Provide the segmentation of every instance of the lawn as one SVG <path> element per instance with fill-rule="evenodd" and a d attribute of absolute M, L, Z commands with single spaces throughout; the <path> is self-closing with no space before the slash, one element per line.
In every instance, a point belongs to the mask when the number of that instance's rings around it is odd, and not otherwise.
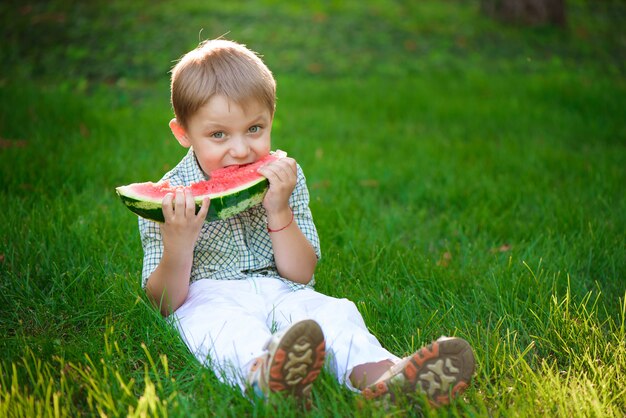
<path fill-rule="evenodd" d="M 505 26 L 481 16 L 477 1 L 318 1 L 307 4 L 274 0 L 210 3 L 192 0 L 144 2 L 55 0 L 0 3 L 1 60 L 0 85 L 0 376 L 0 416 L 298 416 L 298 411 L 290 400 L 250 401 L 197 363 L 176 334 L 148 302 L 140 286 L 142 255 L 135 216 L 121 205 L 114 191 L 121 184 L 158 179 L 186 153 L 169 133 L 168 72 L 174 62 L 201 39 L 225 35 L 260 52 L 278 80 L 278 105 L 273 134 L 274 148 L 286 149 L 305 169 L 323 253 L 316 275 L 318 291 L 355 301 L 370 329 L 386 347 L 402 357 L 443 334 L 464 337 L 474 348 L 478 365 L 471 388 L 450 407 L 417 409 L 403 401 L 385 412 L 339 385 L 325 372 L 314 386 L 312 416 L 616 416 L 626 415 L 626 111 L 626 37 L 620 27 L 626 12 L 623 2 L 569 1 L 567 28 Z"/>

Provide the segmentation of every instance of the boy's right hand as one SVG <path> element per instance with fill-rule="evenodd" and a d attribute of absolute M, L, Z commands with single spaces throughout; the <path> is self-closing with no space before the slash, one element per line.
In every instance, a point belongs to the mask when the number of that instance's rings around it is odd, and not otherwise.
<path fill-rule="evenodd" d="M 165 222 L 160 225 L 164 248 L 171 252 L 178 252 L 181 256 L 187 254 L 193 253 L 193 249 L 205 220 L 210 205 L 210 201 L 208 197 L 203 200 L 200 211 L 196 214 L 195 211 L 195 202 L 191 190 L 187 187 L 178 187 L 175 194 L 169 193 L 163 198 L 162 205 Z"/>

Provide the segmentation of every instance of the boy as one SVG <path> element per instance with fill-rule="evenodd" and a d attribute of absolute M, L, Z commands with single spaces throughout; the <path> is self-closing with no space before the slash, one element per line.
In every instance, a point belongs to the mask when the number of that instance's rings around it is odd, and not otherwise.
<path fill-rule="evenodd" d="M 320 255 L 320 244 L 309 207 L 309 194 L 301 167 L 291 158 L 283 158 L 263 166 L 258 172 L 269 180 L 269 189 L 262 203 L 228 220 L 204 223 L 210 202 L 206 199 L 197 215 L 191 192 L 184 186 L 208 178 L 213 170 L 226 166 L 252 163 L 267 155 L 271 148 L 270 136 L 275 107 L 275 81 L 271 72 L 256 54 L 240 44 L 220 39 L 205 42 L 182 58 L 172 70 L 171 97 L 175 115 L 169 125 L 178 142 L 190 150 L 179 164 L 163 177 L 179 189 L 163 198 L 164 223 L 159 224 L 140 218 L 139 223 L 144 252 L 143 285 L 149 297 L 165 316 L 171 315 L 186 344 L 199 361 L 211 367 L 222 381 L 249 389 L 262 396 L 275 392 L 291 394 L 307 401 L 312 385 L 324 363 L 341 383 L 369 398 L 393 398 L 395 390 L 426 393 L 432 404 L 444 404 L 467 387 L 474 369 L 474 357 L 468 343 L 458 338 L 443 338 L 402 360 L 383 348 L 368 330 L 353 302 L 324 295 L 313 290 L 313 274 Z"/>

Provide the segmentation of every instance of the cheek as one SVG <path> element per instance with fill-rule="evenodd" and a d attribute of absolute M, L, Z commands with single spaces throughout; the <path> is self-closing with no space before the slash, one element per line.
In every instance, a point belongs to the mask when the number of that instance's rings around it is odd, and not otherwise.
<path fill-rule="evenodd" d="M 227 153 L 217 147 L 213 146 L 211 147 L 207 147 L 207 149 L 203 149 L 200 155 L 197 154 L 199 158 L 211 164 L 219 164 L 225 158 Z"/>
<path fill-rule="evenodd" d="M 269 134 L 262 138 L 262 140 L 254 142 L 254 149 L 257 154 L 263 155 L 267 155 L 271 149 L 271 142 Z"/>

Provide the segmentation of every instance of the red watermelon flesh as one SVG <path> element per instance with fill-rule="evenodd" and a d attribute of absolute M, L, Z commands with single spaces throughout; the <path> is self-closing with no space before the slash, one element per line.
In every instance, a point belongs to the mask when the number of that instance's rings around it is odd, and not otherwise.
<path fill-rule="evenodd" d="M 200 196 L 216 194 L 244 185 L 264 177 L 256 172 L 261 167 L 270 162 L 286 157 L 287 154 L 284 151 L 278 150 L 253 163 L 239 166 L 231 166 L 215 170 L 211 172 L 209 180 L 192 184 L 191 189 L 194 196 Z"/>
<path fill-rule="evenodd" d="M 198 212 L 203 196 L 208 196 L 211 200 L 207 221 L 219 219 L 225 219 L 261 202 L 268 186 L 267 180 L 256 171 L 267 163 L 283 158 L 287 155 L 284 151 L 279 150 L 253 163 L 239 166 L 231 166 L 212 171 L 209 180 L 190 184 L 191 191 L 195 199 Z M 149 182 L 131 184 L 119 187 L 116 190 L 122 201 L 130 210 L 147 219 L 163 222 L 161 203 L 166 194 L 175 192 L 177 188 L 170 185 L 169 180 L 157 183 Z"/>
<path fill-rule="evenodd" d="M 239 166 L 234 165 L 212 171 L 209 180 L 193 183 L 189 186 L 194 197 L 215 195 L 247 185 L 248 183 L 264 178 L 256 171 L 261 167 L 266 164 L 284 157 L 287 155 L 284 151 L 279 150 L 253 163 Z M 178 187 L 172 187 L 167 180 L 162 182 L 156 183 L 149 182 L 132 184 L 133 191 L 140 195 L 146 200 L 148 199 L 161 202 L 164 196 L 168 193 L 174 193 Z"/>

